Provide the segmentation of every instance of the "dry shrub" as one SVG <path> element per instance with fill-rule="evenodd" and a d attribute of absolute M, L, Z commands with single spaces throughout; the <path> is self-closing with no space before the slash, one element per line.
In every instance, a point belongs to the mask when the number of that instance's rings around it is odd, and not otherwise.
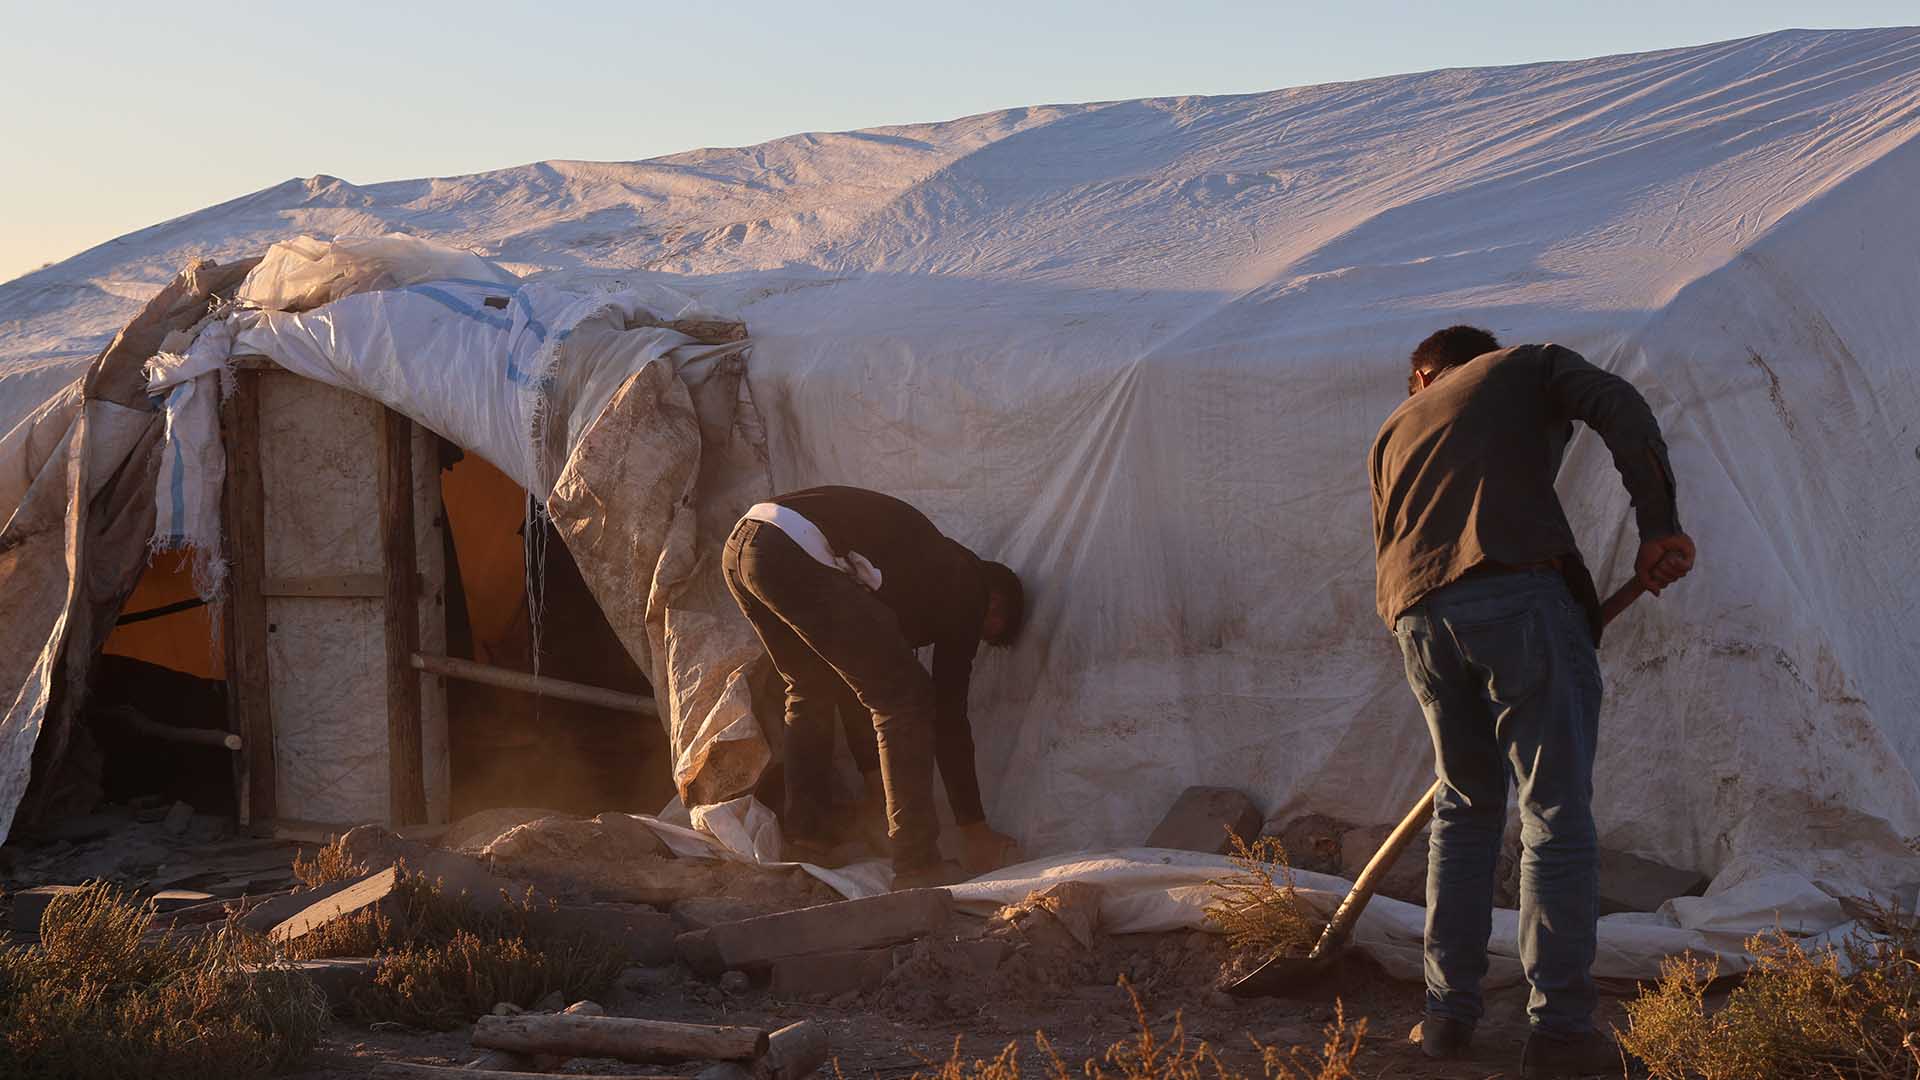
<path fill-rule="evenodd" d="M 573 1001 L 604 991 L 624 966 L 623 953 L 596 939 L 539 932 L 531 923 L 535 909 L 529 898 L 509 899 L 496 908 L 480 909 L 468 895 L 445 893 L 439 883 L 401 867 L 393 895 L 384 903 L 325 925 L 291 944 L 288 951 L 300 959 L 369 955 L 383 960 L 372 987 L 350 1002 L 359 1016 L 443 1029 L 459 1026 L 504 1001 L 528 1008 L 554 991 Z"/>
<path fill-rule="evenodd" d="M 1176 1013 L 1172 1029 L 1164 1036 L 1155 1035 L 1137 993 L 1124 978 L 1120 983 L 1131 999 L 1137 1033 L 1112 1043 L 1099 1058 L 1086 1060 L 1079 1073 L 1086 1080 L 1255 1080 L 1222 1060 L 1206 1041 L 1189 1042 L 1182 1015 Z M 1355 1080 L 1353 1065 L 1366 1029 L 1365 1019 L 1349 1024 L 1342 1006 L 1337 1005 L 1335 1019 L 1325 1027 L 1325 1042 L 1318 1053 L 1295 1048 L 1282 1049 L 1251 1040 L 1263 1061 L 1259 1080 Z M 1021 1080 L 1019 1044 L 1010 1042 L 990 1061 L 963 1059 L 957 1037 L 952 1054 L 931 1072 L 916 1072 L 913 1080 Z M 1075 1080 L 1074 1074 L 1042 1031 L 1034 1036 L 1040 1058 L 1039 1073 L 1045 1080 Z"/>
<path fill-rule="evenodd" d="M 317 888 L 327 884 L 361 877 L 368 872 L 368 868 L 353 861 L 346 853 L 340 837 L 334 837 L 329 843 L 315 850 L 311 859 L 297 853 L 291 866 L 295 878 L 308 888 Z"/>
<path fill-rule="evenodd" d="M 1206 909 L 1207 920 L 1223 931 L 1234 954 L 1265 956 L 1281 952 L 1303 952 L 1311 947 L 1319 932 L 1319 922 L 1310 908 L 1298 897 L 1285 848 L 1277 837 L 1262 837 L 1249 847 L 1239 836 L 1230 834 L 1234 852 L 1227 856 L 1238 872 L 1211 882 L 1218 896 Z"/>
<path fill-rule="evenodd" d="M 1621 1036 L 1622 1046 L 1643 1059 L 1656 1080 L 1845 1077 L 1861 1080 L 1912 1080 L 1920 1076 L 1920 926 L 1909 917 L 1870 906 L 1863 930 L 1849 937 L 1840 948 L 1810 951 L 1778 929 L 1747 941 L 1756 963 L 1721 1008 L 1709 1016 L 1704 998 L 1717 973 L 1717 962 L 1688 955 L 1664 961 L 1658 984 L 1627 1005 L 1628 1029 Z"/>
<path fill-rule="evenodd" d="M 150 936 L 152 909 L 109 887 L 96 884 L 81 892 L 54 899 L 43 916 L 41 943 L 24 947 L 0 946 L 0 1076 L 30 1080 L 114 1080 L 126 1077 L 191 1080 L 214 1075 L 230 1080 L 264 1076 L 289 1067 L 313 1047 L 326 1023 L 326 1001 L 308 977 L 284 965 L 263 961 L 260 946 L 231 924 L 197 940 L 171 935 Z"/>

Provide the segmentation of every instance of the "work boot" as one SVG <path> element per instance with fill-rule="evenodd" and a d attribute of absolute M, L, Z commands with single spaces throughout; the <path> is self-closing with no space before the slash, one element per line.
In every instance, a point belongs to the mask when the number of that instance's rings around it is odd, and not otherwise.
<path fill-rule="evenodd" d="M 1521 1067 L 1522 1080 L 1557 1080 L 1563 1078 L 1625 1075 L 1625 1061 L 1623 1053 L 1610 1035 L 1595 1030 L 1575 1037 L 1556 1037 L 1537 1030 L 1530 1033 L 1524 1046 Z"/>
<path fill-rule="evenodd" d="M 1430 1016 L 1414 1026 L 1409 1035 L 1409 1041 L 1418 1043 L 1425 1057 L 1437 1060 L 1451 1060 L 1462 1059 L 1468 1056 L 1475 1029 L 1473 1024 L 1447 1017 Z"/>

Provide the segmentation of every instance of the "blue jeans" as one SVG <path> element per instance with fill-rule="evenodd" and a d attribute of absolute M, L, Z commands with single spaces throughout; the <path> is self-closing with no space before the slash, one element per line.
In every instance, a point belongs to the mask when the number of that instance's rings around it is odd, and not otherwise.
<path fill-rule="evenodd" d="M 1495 870 L 1505 819 L 1508 783 L 1518 791 L 1523 845 L 1520 872 L 1519 951 L 1532 990 L 1528 1009 L 1531 1026 L 1549 1035 L 1574 1036 L 1590 1030 L 1596 994 L 1590 970 L 1595 954 L 1597 907 L 1597 847 L 1590 797 L 1602 682 L 1586 616 L 1556 573 L 1531 571 L 1470 577 L 1430 593 L 1397 620 L 1394 628 L 1410 685 L 1422 705 L 1434 743 L 1439 780 L 1429 854 L 1425 951 L 1428 1014 L 1473 1024 L 1482 1016 L 1481 983 L 1486 970 Z"/>

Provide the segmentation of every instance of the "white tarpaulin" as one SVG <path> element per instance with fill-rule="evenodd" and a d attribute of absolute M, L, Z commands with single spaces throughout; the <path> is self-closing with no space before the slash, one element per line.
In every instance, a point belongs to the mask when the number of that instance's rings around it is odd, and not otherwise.
<path fill-rule="evenodd" d="M 192 250 L 244 254 L 350 212 L 354 230 L 406 229 L 483 252 L 536 289 L 668 285 L 753 328 L 751 382 L 775 489 L 829 481 L 879 488 L 916 503 L 957 540 L 1014 566 L 1030 585 L 1031 624 L 1016 649 L 982 653 L 971 699 L 990 819 L 1036 854 L 1137 843 L 1182 788 L 1197 783 L 1242 787 L 1274 818 L 1315 810 L 1362 823 L 1391 821 L 1431 778 L 1431 751 L 1390 637 L 1374 616 L 1364 450 L 1403 391 L 1407 350 L 1436 326 L 1479 322 L 1510 342 L 1556 340 L 1638 383 L 1666 430 L 1700 567 L 1683 586 L 1626 614 L 1608 635 L 1597 814 L 1606 846 L 1717 874 L 1716 897 L 1786 874 L 1848 891 L 1920 880 L 1920 631 L 1913 537 L 1920 534 L 1920 386 L 1912 377 L 1920 240 L 1920 30 L 1787 33 L 1667 52 L 1511 68 L 1445 71 L 1249 95 L 1050 107 L 625 164 L 550 163 L 455 180 L 358 186 L 319 176 L 179 220 L 0 287 L 0 319 L 23 359 L 90 343 L 129 311 L 103 283 L 162 279 Z M 1560 490 L 1603 590 L 1625 578 L 1633 547 L 1626 499 L 1597 440 L 1583 434 L 1570 449 Z M 720 682 L 731 721 L 676 725 L 681 755 L 721 730 L 753 761 L 739 684 Z M 511 401 L 460 405 L 486 422 L 448 435 L 471 447 L 531 422 Z M 439 302 L 402 289 L 354 296 L 372 326 Z M 434 363 L 518 370 L 517 347 L 469 354 L 450 330 Z M 671 611 L 657 625 L 673 668 L 714 687 L 699 650 L 677 650 Z M 404 363 L 358 383 L 383 401 L 424 390 Z M 558 463 L 531 454 L 495 462 L 539 491 Z M 665 415 L 678 397 L 661 381 L 627 406 Z M 496 311 L 510 335 L 534 332 L 512 306 Z M 727 614 L 715 603 L 693 613 L 710 630 Z"/>

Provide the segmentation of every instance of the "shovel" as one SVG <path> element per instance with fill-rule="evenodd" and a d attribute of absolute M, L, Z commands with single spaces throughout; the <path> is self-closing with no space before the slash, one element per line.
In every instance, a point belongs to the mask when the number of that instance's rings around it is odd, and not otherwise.
<path fill-rule="evenodd" d="M 1442 781 L 1436 780 L 1410 809 L 1361 872 L 1308 955 L 1302 957 L 1276 954 L 1227 988 L 1228 994 L 1242 998 L 1286 996 L 1308 990 L 1337 966 L 1337 961 L 1359 918 L 1384 877 L 1410 840 L 1428 825 Z M 1647 590 L 1636 575 L 1605 600 L 1601 607 L 1601 626 L 1607 625 Z"/>

